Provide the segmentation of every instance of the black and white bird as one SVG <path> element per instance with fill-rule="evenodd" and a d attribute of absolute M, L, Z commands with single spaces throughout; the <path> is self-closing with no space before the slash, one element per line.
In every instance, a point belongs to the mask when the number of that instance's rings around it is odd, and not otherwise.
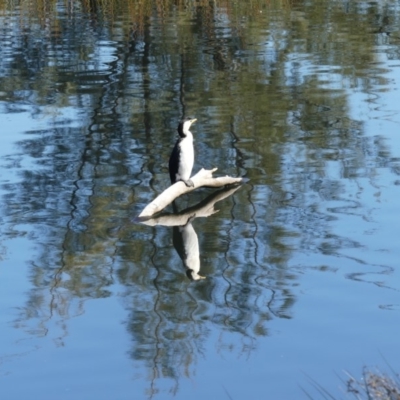
<path fill-rule="evenodd" d="M 169 169 L 171 184 L 173 184 L 179 181 L 183 181 L 188 187 L 193 187 L 194 185 L 190 178 L 194 162 L 193 134 L 189 131 L 190 127 L 197 119 L 185 118 L 179 123 L 178 128 L 179 139 L 176 143 L 169 160 Z"/>
<path fill-rule="evenodd" d="M 173 226 L 173 244 L 185 267 L 187 276 L 191 281 L 195 281 L 205 279 L 205 277 L 200 275 L 200 257 L 198 237 L 191 222 L 197 215 L 193 215 L 184 226 Z"/>

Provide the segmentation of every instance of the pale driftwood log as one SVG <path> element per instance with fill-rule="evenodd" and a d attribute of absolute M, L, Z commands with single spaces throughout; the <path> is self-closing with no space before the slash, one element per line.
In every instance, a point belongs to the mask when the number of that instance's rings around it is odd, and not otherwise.
<path fill-rule="evenodd" d="M 222 189 L 221 191 L 210 196 L 196 205 L 180 212 L 176 214 L 167 214 L 161 215 L 151 218 L 145 218 L 141 221 L 139 217 L 138 222 L 150 226 L 156 226 L 158 225 L 170 227 L 178 226 L 182 226 L 195 219 L 195 218 L 208 217 L 219 211 L 214 208 L 216 203 L 230 196 L 238 190 L 239 186 L 228 189 Z"/>
<path fill-rule="evenodd" d="M 213 187 L 215 188 L 233 184 L 238 184 L 244 182 L 243 178 L 236 178 L 228 176 L 223 177 L 213 178 L 212 174 L 218 169 L 206 170 L 202 168 L 198 173 L 191 178 L 194 185 L 193 187 L 187 187 L 184 183 L 180 181 L 170 186 L 155 199 L 145 207 L 138 217 L 141 218 L 150 217 L 161 211 L 170 204 L 177 198 L 182 195 L 190 192 L 200 187 Z"/>

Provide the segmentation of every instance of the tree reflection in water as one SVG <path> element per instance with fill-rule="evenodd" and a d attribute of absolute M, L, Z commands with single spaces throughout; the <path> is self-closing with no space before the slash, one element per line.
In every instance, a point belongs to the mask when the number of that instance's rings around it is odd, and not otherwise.
<path fill-rule="evenodd" d="M 377 44 L 384 44 L 389 58 L 399 59 L 397 35 L 383 35 L 400 27 L 400 16 L 393 2 L 342 2 L 325 0 L 318 2 L 247 2 L 106 1 L 21 1 L 15 10 L 8 1 L 0 0 L 0 101 L 2 114 L 22 121 L 11 149 L 2 159 L 2 240 L 23 240 L 24 246 L 17 246 L 29 266 L 29 288 L 19 300 L 14 325 L 26 331 L 29 338 L 46 336 L 63 347 L 71 317 L 84 315 L 87 301 L 117 297 L 129 312 L 127 327 L 132 338 L 132 358 L 146 364 L 152 384 L 160 377 L 192 376 L 198 356 L 205 353 L 206 338 L 213 333 L 218 336 L 217 351 L 251 352 L 258 337 L 269 335 L 269 322 L 274 318 L 292 318 L 299 276 L 309 267 L 331 272 L 347 261 L 347 277 L 380 285 L 391 277 L 391 267 L 363 243 L 364 237 L 347 232 L 348 220 L 371 233 L 368 223 L 389 183 L 380 181 L 379 171 L 385 169 L 398 185 L 399 166 L 382 135 L 364 136 L 364 121 L 352 118 L 349 88 L 366 97 L 372 110 L 380 109 L 379 95 L 389 90 L 389 80 L 377 52 Z M 217 192 L 230 203 L 212 218 L 212 201 L 160 219 L 155 227 L 129 223 L 134 214 L 165 188 L 168 172 L 166 166 L 179 114 L 196 114 L 202 122 L 194 143 L 204 167 L 218 166 L 224 173 L 248 177 L 250 182 L 235 193 Z M 189 269 L 208 278 L 190 282 L 184 272 Z M 365 199 L 366 193 L 376 193 L 376 199 Z M 350 250 L 365 249 L 353 258 Z M 0 246 L 3 260 L 8 250 Z M 371 266 L 369 256 L 380 261 Z"/>
<path fill-rule="evenodd" d="M 178 379 L 181 374 L 189 376 L 195 356 L 202 353 L 203 343 L 211 330 L 209 324 L 218 324 L 223 329 L 243 335 L 242 342 L 243 347 L 237 351 L 246 352 L 253 350 L 256 336 L 267 334 L 265 323 L 277 312 L 272 309 L 276 306 L 276 294 L 280 291 L 268 286 L 270 298 L 266 301 L 262 285 L 269 285 L 266 281 L 262 282 L 262 274 L 259 274 L 259 281 L 252 284 L 244 278 L 241 282 L 235 282 L 235 276 L 226 271 L 218 271 L 218 260 L 212 260 L 208 263 L 215 264 L 213 270 L 217 276 L 208 275 L 206 281 L 200 274 L 201 265 L 198 236 L 193 226 L 196 219 L 212 217 L 219 211 L 215 209 L 215 204 L 232 196 L 241 186 L 231 186 L 213 193 L 195 205 L 178 212 L 177 203 L 173 204 L 174 214 L 164 213 L 153 218 L 138 219 L 141 223 L 150 226 L 172 228 L 173 244 L 191 281 L 201 281 L 190 284 L 176 268 L 176 264 L 172 262 L 172 268 L 168 272 L 164 266 L 157 267 L 161 261 L 153 257 L 152 262 L 157 271 L 154 281 L 154 285 L 157 295 L 153 310 L 146 312 L 134 310 L 130 320 L 136 322 L 130 326 L 137 346 L 134 357 L 143 357 L 155 373 L 154 379 L 160 376 Z M 138 349 L 152 350 L 152 357 L 147 353 L 143 354 Z M 221 350 L 229 345 L 222 340 Z M 286 298 L 284 309 L 291 307 Z M 221 257 L 221 252 L 215 255 Z M 148 318 L 152 313 L 154 318 Z M 207 253 L 207 248 L 202 251 Z"/>

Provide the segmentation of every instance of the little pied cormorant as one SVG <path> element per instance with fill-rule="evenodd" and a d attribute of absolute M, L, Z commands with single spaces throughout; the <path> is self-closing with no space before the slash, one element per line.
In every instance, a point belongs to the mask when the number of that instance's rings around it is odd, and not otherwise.
<path fill-rule="evenodd" d="M 176 143 L 169 160 L 169 171 L 172 185 L 178 181 L 182 181 L 189 187 L 193 187 L 194 185 L 190 178 L 194 162 L 193 136 L 189 129 L 190 127 L 197 119 L 185 118 L 179 123 L 178 128 L 179 139 Z"/>

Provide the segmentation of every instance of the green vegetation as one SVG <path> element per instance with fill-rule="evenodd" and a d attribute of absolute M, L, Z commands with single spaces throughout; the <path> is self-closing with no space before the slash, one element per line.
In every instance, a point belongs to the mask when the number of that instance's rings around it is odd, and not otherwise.
<path fill-rule="evenodd" d="M 370 368 L 365 367 L 361 378 L 357 378 L 347 373 L 347 378 L 344 382 L 345 388 L 341 389 L 346 393 L 346 399 L 367 400 L 400 400 L 400 377 L 393 372 L 391 374 L 387 374 L 378 370 L 373 370 Z M 336 398 L 320 385 L 316 382 L 312 380 L 311 383 L 315 390 L 319 393 L 318 398 L 308 392 L 308 390 L 302 389 L 309 399 L 320 399 L 335 400 Z"/>

